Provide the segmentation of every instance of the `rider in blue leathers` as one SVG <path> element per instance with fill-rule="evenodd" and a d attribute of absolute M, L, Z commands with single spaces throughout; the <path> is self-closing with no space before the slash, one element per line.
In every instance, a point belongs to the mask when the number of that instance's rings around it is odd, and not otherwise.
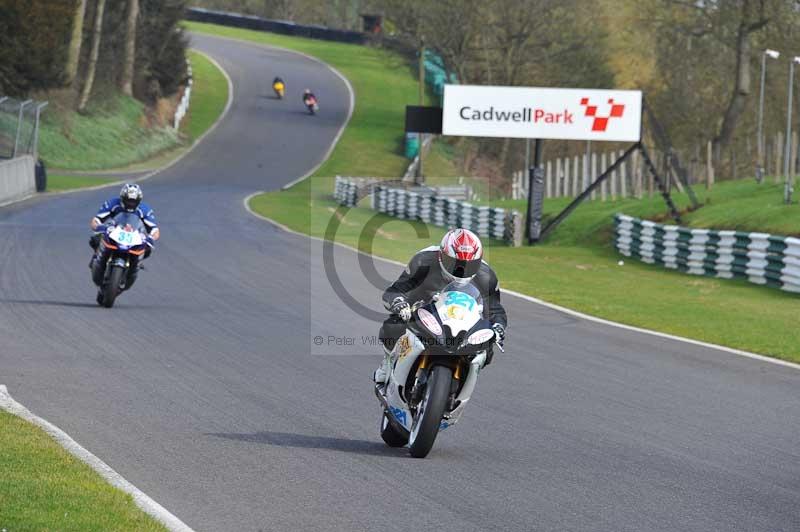
<path fill-rule="evenodd" d="M 90 223 L 91 230 L 95 230 L 121 212 L 127 212 L 136 213 L 142 221 L 148 233 L 147 240 L 147 247 L 144 258 L 149 257 L 154 246 L 154 242 L 160 238 L 160 230 L 153 211 L 147 204 L 142 202 L 143 193 L 140 186 L 136 184 L 125 184 L 121 189 L 119 197 L 112 198 L 104 202 Z M 105 267 L 108 257 L 108 251 L 101 244 L 101 236 L 98 232 L 90 240 L 90 245 L 95 251 L 90 266 L 94 283 L 99 286 L 102 284 Z M 135 263 L 131 263 L 126 284 L 126 289 L 131 287 L 137 278 L 139 266 L 138 261 L 134 257 Z"/>

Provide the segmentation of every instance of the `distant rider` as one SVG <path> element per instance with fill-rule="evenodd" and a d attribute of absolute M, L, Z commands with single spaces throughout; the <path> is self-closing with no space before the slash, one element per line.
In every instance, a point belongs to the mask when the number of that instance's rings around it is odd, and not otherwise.
<path fill-rule="evenodd" d="M 273 81 L 272 85 L 273 89 L 276 93 L 279 93 L 283 91 L 285 87 L 285 83 L 280 76 L 276 76 Z"/>
<path fill-rule="evenodd" d="M 317 102 L 317 100 L 316 96 L 312 93 L 310 89 L 306 88 L 304 91 L 303 96 L 303 103 L 307 106 Z"/>
<path fill-rule="evenodd" d="M 97 231 L 100 226 L 111 220 L 118 214 L 124 212 L 135 213 L 142 221 L 148 233 L 147 238 L 147 246 L 144 257 L 149 257 L 152 252 L 154 242 L 160 238 L 160 231 L 153 211 L 147 204 L 142 202 L 143 194 L 141 188 L 138 184 L 124 184 L 118 197 L 112 198 L 103 203 L 98 212 L 91 220 L 90 226 L 93 231 Z M 105 271 L 105 265 L 111 252 L 102 245 L 102 236 L 99 232 L 90 238 L 90 245 L 95 251 L 90 265 L 93 281 L 98 287 L 102 284 Z M 133 256 L 126 283 L 126 289 L 131 287 L 137 278 L 139 266 L 137 257 Z"/>
<path fill-rule="evenodd" d="M 454 229 L 445 234 L 439 246 L 432 246 L 419 251 L 413 256 L 404 272 L 383 294 L 383 303 L 391 314 L 381 327 L 379 336 L 385 351 L 384 361 L 374 374 L 376 384 L 385 383 L 392 361 L 391 352 L 396 343 L 406 330 L 406 324 L 411 318 L 411 303 L 421 300 L 428 301 L 450 283 L 454 281 L 474 282 L 484 299 L 484 317 L 490 321 L 500 344 L 504 342 L 507 323 L 506 312 L 500 301 L 499 283 L 496 274 L 483 259 L 483 249 L 479 237 L 467 229 Z M 487 365 L 491 360 L 491 353 L 487 353 Z"/>

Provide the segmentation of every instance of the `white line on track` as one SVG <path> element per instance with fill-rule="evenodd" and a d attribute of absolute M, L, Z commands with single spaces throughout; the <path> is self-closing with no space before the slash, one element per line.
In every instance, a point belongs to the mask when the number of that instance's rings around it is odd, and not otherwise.
<path fill-rule="evenodd" d="M 11 397 L 5 385 L 0 385 L 0 408 L 20 417 L 40 427 L 58 443 L 74 456 L 88 465 L 112 485 L 131 495 L 137 505 L 144 511 L 160 522 L 170 530 L 177 532 L 192 532 L 191 528 L 123 477 L 99 458 L 80 445 L 61 429 L 44 419 L 35 415 Z M 234 86 L 229 75 L 216 60 L 202 52 L 195 50 L 206 58 L 220 70 L 226 79 L 228 87 L 228 99 L 221 114 L 205 133 L 198 137 L 188 149 L 175 159 L 136 180 L 141 181 L 148 179 L 172 167 L 194 150 L 221 122 L 227 114 L 233 102 Z M 97 186 L 61 192 L 43 194 L 47 196 L 52 196 L 101 189 L 121 184 L 124 180 Z M 0 207 L 22 201 L 29 198 L 22 198 L 11 202 L 0 205 Z"/>
<path fill-rule="evenodd" d="M 719 345 L 624 324 L 589 315 L 517 292 L 501 288 L 502 293 L 581 319 L 613 327 L 716 350 L 773 364 L 800 370 L 800 364 L 790 362 L 746 351 Z M 350 83 L 343 75 L 331 66 L 315 57 L 299 52 L 275 46 L 259 44 L 243 40 L 219 37 L 225 39 L 245 43 L 259 47 L 277 48 L 301 55 L 316 61 L 326 66 L 344 81 L 350 94 L 350 110 L 347 118 L 334 139 L 324 157 L 314 168 L 304 175 L 282 186 L 280 190 L 285 190 L 310 176 L 325 162 L 333 151 L 350 120 L 354 107 L 354 92 Z M 250 206 L 251 199 L 266 191 L 258 191 L 247 196 L 243 201 L 245 209 L 252 215 L 266 221 L 284 231 L 289 233 L 319 241 L 324 241 L 324 239 L 295 231 L 276 221 L 253 211 Z M 337 242 L 333 243 L 338 246 L 374 259 L 403 267 L 407 266 L 397 261 L 369 254 L 350 246 Z"/>
<path fill-rule="evenodd" d="M 295 50 L 276 45 L 261 43 L 235 38 L 216 35 L 197 31 L 201 35 L 215 39 L 227 40 L 258 48 L 264 48 L 273 49 L 292 54 L 298 55 L 307 59 L 315 62 L 327 68 L 341 80 L 345 85 L 349 95 L 349 104 L 347 117 L 341 126 L 326 152 L 317 164 L 313 167 L 305 174 L 283 185 L 280 189 L 285 190 L 291 187 L 310 176 L 315 172 L 327 161 L 344 132 L 353 114 L 355 105 L 355 95 L 354 90 L 349 80 L 334 67 L 311 55 Z"/>
<path fill-rule="evenodd" d="M 517 292 L 501 288 L 501 292 L 528 302 L 546 307 L 571 316 L 609 326 L 708 348 L 769 363 L 800 370 L 800 364 L 790 362 L 746 351 L 692 339 L 619 323 L 589 315 L 545 301 Z M 253 211 L 249 204 L 250 200 L 264 191 L 251 194 L 244 199 L 245 209 L 252 215 L 268 222 L 286 232 L 319 241 L 325 241 L 325 239 L 296 231 L 274 220 Z M 365 256 L 405 268 L 405 264 L 378 256 L 369 254 L 350 246 L 334 241 L 335 245 Z"/>
<path fill-rule="evenodd" d="M 71 454 L 89 466 L 113 486 L 130 495 L 138 507 L 172 531 L 177 532 L 192 532 L 191 528 L 123 477 L 99 458 L 83 447 L 62 430 L 51 423 L 34 414 L 10 396 L 5 385 L 0 385 L 0 408 L 29 422 L 39 427 L 43 430 Z"/>

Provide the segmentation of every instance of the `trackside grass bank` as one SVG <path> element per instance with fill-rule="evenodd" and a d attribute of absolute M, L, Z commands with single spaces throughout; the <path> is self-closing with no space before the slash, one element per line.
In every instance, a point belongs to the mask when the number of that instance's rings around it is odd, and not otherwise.
<path fill-rule="evenodd" d="M 85 115 L 61 112 L 50 116 L 44 113 L 40 145 L 41 155 L 50 168 L 55 168 L 48 180 L 48 191 L 59 191 L 102 184 L 111 180 L 84 175 L 64 175 L 57 170 L 84 171 L 94 170 L 135 171 L 157 168 L 179 156 L 198 138 L 210 128 L 224 110 L 228 97 L 227 82 L 222 72 L 204 55 L 190 50 L 194 81 L 189 111 L 181 123 L 179 136 L 170 128 L 144 127 L 144 108 L 140 102 L 121 96 L 108 100 Z"/>
<path fill-rule="evenodd" d="M 48 175 L 47 188 L 47 192 L 64 192 L 62 191 L 91 187 L 117 181 L 117 179 L 107 178 L 102 178 L 87 176 L 83 176 L 61 175 L 58 174 L 54 175 Z"/>
<path fill-rule="evenodd" d="M 645 218 L 663 217 L 666 210 L 663 201 L 659 198 L 585 203 L 543 244 L 534 247 L 512 248 L 490 241 L 485 255 L 498 273 L 504 287 L 592 315 L 637 326 L 800 362 L 800 330 L 795 326 L 799 300 L 797 296 L 743 282 L 692 276 L 633 261 L 617 264 L 622 258 L 611 248 L 612 218 L 616 211 Z M 330 158 L 314 176 L 285 191 L 272 192 L 252 198 L 250 205 L 257 212 L 302 233 L 323 237 L 333 215 L 341 218 L 336 241 L 404 263 L 415 251 L 439 239 L 445 229 L 378 215 L 367 208 L 340 209 L 331 199 L 333 175 L 400 176 L 407 162 L 398 155 L 404 103 L 414 102 L 414 76 L 410 69 L 385 51 L 288 37 L 189 22 L 189 29 L 296 49 L 324 60 L 348 77 L 356 92 L 356 108 L 352 121 Z M 744 182 L 719 183 L 711 192 L 697 191 L 707 206 L 685 217 L 692 225 L 794 234 L 800 233 L 800 206 L 781 206 L 779 185 Z M 567 199 L 546 200 L 545 215 L 552 216 L 567 204 Z M 375 235 L 361 235 L 369 219 L 381 223 Z M 524 209 L 524 202 L 493 202 L 494 205 Z M 688 199 L 679 195 L 674 197 L 680 208 L 688 207 Z M 511 315 L 510 335 L 514 326 Z"/>
<path fill-rule="evenodd" d="M 111 486 L 88 466 L 77 460 L 40 429 L 16 416 L 0 410 L 0 513 L 0 529 L 9 532 L 34 530 L 87 531 L 135 530 L 140 531 L 166 531 L 165 527 L 140 510 L 129 495 Z"/>

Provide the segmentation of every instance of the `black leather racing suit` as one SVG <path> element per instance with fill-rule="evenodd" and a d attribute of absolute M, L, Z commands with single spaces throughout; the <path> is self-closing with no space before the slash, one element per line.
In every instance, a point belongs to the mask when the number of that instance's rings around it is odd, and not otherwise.
<path fill-rule="evenodd" d="M 401 276 L 383 293 L 383 301 L 388 310 L 396 297 L 403 296 L 411 304 L 420 300 L 428 301 L 438 292 L 451 282 L 445 275 L 439 263 L 439 246 L 431 246 L 416 253 Z M 480 269 L 473 279 L 483 298 L 484 310 L 484 318 L 493 323 L 500 323 L 504 328 L 508 325 L 506 312 L 500 301 L 500 294 L 497 276 L 487 263 L 482 262 Z M 397 315 L 391 315 L 382 325 L 379 335 L 380 340 L 388 350 L 392 349 L 397 341 L 406 329 L 406 325 Z"/>

